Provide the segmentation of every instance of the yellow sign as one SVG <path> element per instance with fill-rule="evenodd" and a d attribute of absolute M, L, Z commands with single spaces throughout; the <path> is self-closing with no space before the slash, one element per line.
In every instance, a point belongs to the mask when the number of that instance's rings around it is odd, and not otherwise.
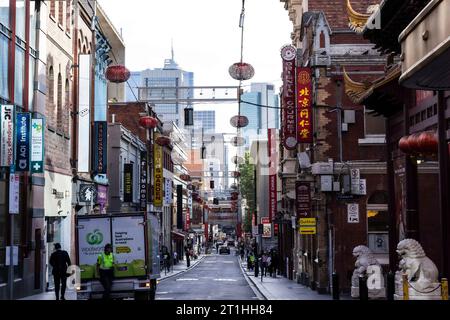
<path fill-rule="evenodd" d="M 315 226 L 316 224 L 316 218 L 301 218 L 298 220 L 300 220 L 299 224 L 302 226 Z"/>
<path fill-rule="evenodd" d="M 131 251 L 132 250 L 128 247 L 124 246 L 119 246 L 121 247 L 116 247 L 116 252 L 117 254 L 126 253 L 130 253 Z"/>
<path fill-rule="evenodd" d="M 300 234 L 316 234 L 316 226 L 310 226 L 304 227 L 306 226 L 302 226 L 298 229 L 300 229 Z"/>
<path fill-rule="evenodd" d="M 155 143 L 154 146 L 154 176 L 153 205 L 157 207 L 161 207 L 163 199 L 163 152 L 162 147 Z M 155 141 L 158 136 L 159 135 L 155 135 Z"/>

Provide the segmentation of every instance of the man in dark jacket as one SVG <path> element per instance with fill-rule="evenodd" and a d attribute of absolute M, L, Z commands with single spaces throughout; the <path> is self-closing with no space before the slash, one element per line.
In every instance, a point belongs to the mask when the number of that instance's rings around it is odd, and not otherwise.
<path fill-rule="evenodd" d="M 67 252 L 61 249 L 61 245 L 59 243 L 55 243 L 54 246 L 55 251 L 52 254 L 49 261 L 52 268 L 52 274 L 54 278 L 56 300 L 59 300 L 60 294 L 60 287 L 61 289 L 61 300 L 65 300 L 64 294 L 65 296 L 67 277 L 67 269 L 71 264 L 70 258 Z"/>

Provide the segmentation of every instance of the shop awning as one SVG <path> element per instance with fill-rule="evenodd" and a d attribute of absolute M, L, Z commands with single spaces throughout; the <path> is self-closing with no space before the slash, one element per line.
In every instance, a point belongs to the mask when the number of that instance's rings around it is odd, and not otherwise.
<path fill-rule="evenodd" d="M 174 231 L 171 232 L 172 234 L 173 239 L 178 240 L 183 240 L 185 239 L 185 235 L 181 233 Z"/>

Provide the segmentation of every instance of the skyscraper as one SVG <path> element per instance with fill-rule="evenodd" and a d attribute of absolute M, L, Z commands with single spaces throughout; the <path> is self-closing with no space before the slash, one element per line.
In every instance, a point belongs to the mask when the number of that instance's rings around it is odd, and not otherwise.
<path fill-rule="evenodd" d="M 198 129 L 199 128 L 203 128 L 204 132 L 207 133 L 211 133 L 215 131 L 215 111 L 213 110 L 206 110 L 202 111 L 198 110 L 200 111 L 194 111 L 194 127 Z"/>
<path fill-rule="evenodd" d="M 173 121 L 179 128 L 184 128 L 184 109 L 187 107 L 192 107 L 191 103 L 174 101 L 177 99 L 184 99 L 193 98 L 193 89 L 179 89 L 179 87 L 192 87 L 194 84 L 194 73 L 182 70 L 174 60 L 173 47 L 171 58 L 165 60 L 163 68 L 148 69 L 138 72 L 132 72 L 129 82 L 132 89 L 127 88 L 127 98 L 132 101 L 136 100 L 133 94 L 133 91 L 139 100 L 162 100 L 166 99 L 171 101 L 167 103 L 155 103 L 155 111 L 162 122 L 169 122 Z M 148 88 L 145 90 L 139 90 L 135 88 L 136 86 Z"/>
<path fill-rule="evenodd" d="M 241 131 L 246 141 L 246 148 L 250 148 L 251 142 L 259 136 L 267 137 L 267 128 L 272 128 L 279 129 L 280 125 L 279 114 L 279 100 L 274 90 L 274 85 L 266 83 L 252 83 L 249 92 L 245 92 L 242 96 L 242 100 L 250 103 L 241 103 L 241 115 L 246 116 L 250 123 Z M 270 108 L 264 107 L 260 106 L 267 106 Z"/>

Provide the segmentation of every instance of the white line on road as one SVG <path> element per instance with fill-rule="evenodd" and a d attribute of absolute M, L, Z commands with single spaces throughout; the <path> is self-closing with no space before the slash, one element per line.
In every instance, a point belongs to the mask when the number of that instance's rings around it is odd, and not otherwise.
<path fill-rule="evenodd" d="M 197 281 L 200 279 L 196 278 L 178 278 L 180 279 L 176 279 L 176 281 Z"/>
<path fill-rule="evenodd" d="M 223 281 L 234 282 L 238 280 L 234 279 L 222 279 L 218 278 L 220 279 L 213 279 L 213 281 Z"/>
<path fill-rule="evenodd" d="M 160 294 L 160 295 L 164 294 L 168 294 L 170 292 L 156 292 L 156 294 Z"/>

